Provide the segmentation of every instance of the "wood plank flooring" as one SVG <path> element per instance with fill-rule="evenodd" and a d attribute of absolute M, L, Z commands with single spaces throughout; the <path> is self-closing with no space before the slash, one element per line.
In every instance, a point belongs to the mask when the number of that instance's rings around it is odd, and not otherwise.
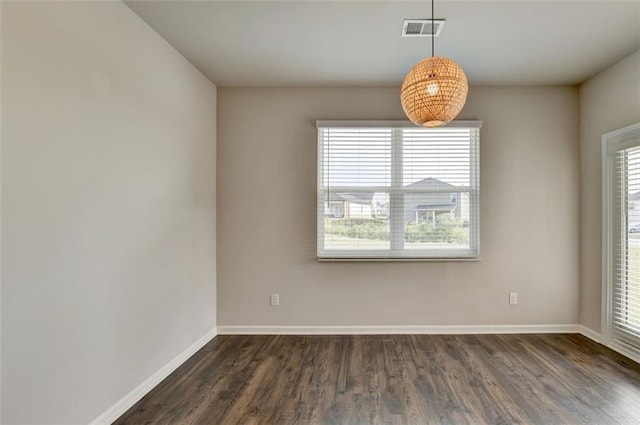
<path fill-rule="evenodd" d="M 115 424 L 206 424 L 210 425 L 265 424 L 333 424 L 338 425 L 417 424 L 541 424 L 640 424 L 640 365 L 579 335 L 556 335 L 425 335 L 327 336 L 218 336 L 121 417 Z"/>

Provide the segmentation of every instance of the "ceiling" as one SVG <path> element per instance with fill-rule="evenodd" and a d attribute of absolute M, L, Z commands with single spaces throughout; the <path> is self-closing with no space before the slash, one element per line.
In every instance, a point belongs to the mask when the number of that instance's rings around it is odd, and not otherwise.
<path fill-rule="evenodd" d="M 135 0 L 125 2 L 217 86 L 337 86 L 399 85 L 410 68 L 423 57 L 430 55 L 430 38 L 400 38 L 403 18 L 430 18 L 430 2 L 375 1 L 162 1 Z M 452 58 L 462 66 L 471 85 L 554 85 L 579 84 L 636 50 L 640 48 L 640 1 L 579 1 L 575 0 L 535 1 L 510 0 L 496 1 L 474 1 L 436 0 L 436 18 L 447 19 L 441 34 L 436 40 L 436 54 Z"/>

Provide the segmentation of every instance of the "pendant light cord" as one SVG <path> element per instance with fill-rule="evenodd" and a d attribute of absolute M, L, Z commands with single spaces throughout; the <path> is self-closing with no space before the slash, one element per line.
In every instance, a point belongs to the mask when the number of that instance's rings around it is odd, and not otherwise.
<path fill-rule="evenodd" d="M 431 0 L 431 14 L 432 36 L 432 40 L 431 45 L 432 43 L 432 57 L 436 56 L 435 55 L 434 48 L 435 28 L 434 22 L 435 24 L 434 17 L 434 0 Z"/>

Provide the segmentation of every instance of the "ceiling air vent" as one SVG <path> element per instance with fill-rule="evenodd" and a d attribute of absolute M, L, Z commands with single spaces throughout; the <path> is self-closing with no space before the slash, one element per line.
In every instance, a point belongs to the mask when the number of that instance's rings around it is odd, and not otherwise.
<path fill-rule="evenodd" d="M 432 28 L 432 20 L 428 19 L 404 19 L 401 37 L 431 37 L 432 32 L 436 38 L 439 35 L 446 20 L 443 19 L 437 19 L 433 20 L 434 27 Z"/>

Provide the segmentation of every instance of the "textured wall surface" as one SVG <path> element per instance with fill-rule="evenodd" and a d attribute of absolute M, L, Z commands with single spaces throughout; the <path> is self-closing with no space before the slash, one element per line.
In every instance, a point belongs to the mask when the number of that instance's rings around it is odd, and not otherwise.
<path fill-rule="evenodd" d="M 586 82 L 579 87 L 580 109 L 580 136 L 581 214 L 581 261 L 580 322 L 585 326 L 599 332 L 601 328 L 602 276 L 602 186 L 601 139 L 603 134 L 640 121 L 640 50 L 636 52 Z"/>
<path fill-rule="evenodd" d="M 2 2 L 2 417 L 3 424 L 87 424 L 213 328 L 216 320 L 215 214 L 216 88 L 121 2 Z"/>
<path fill-rule="evenodd" d="M 334 325 L 467 325 L 574 324 L 578 322 L 579 196 L 578 148 L 578 96 L 576 87 L 472 87 L 460 119 L 482 119 L 481 143 L 481 262 L 323 263 L 316 262 L 316 119 L 403 119 L 398 88 L 376 88 L 219 88 L 218 96 L 218 326 L 289 325 L 309 326 Z M 269 293 L 280 293 L 280 306 L 275 308 L 268 305 Z M 508 305 L 508 291 L 519 292 L 519 305 Z"/>

